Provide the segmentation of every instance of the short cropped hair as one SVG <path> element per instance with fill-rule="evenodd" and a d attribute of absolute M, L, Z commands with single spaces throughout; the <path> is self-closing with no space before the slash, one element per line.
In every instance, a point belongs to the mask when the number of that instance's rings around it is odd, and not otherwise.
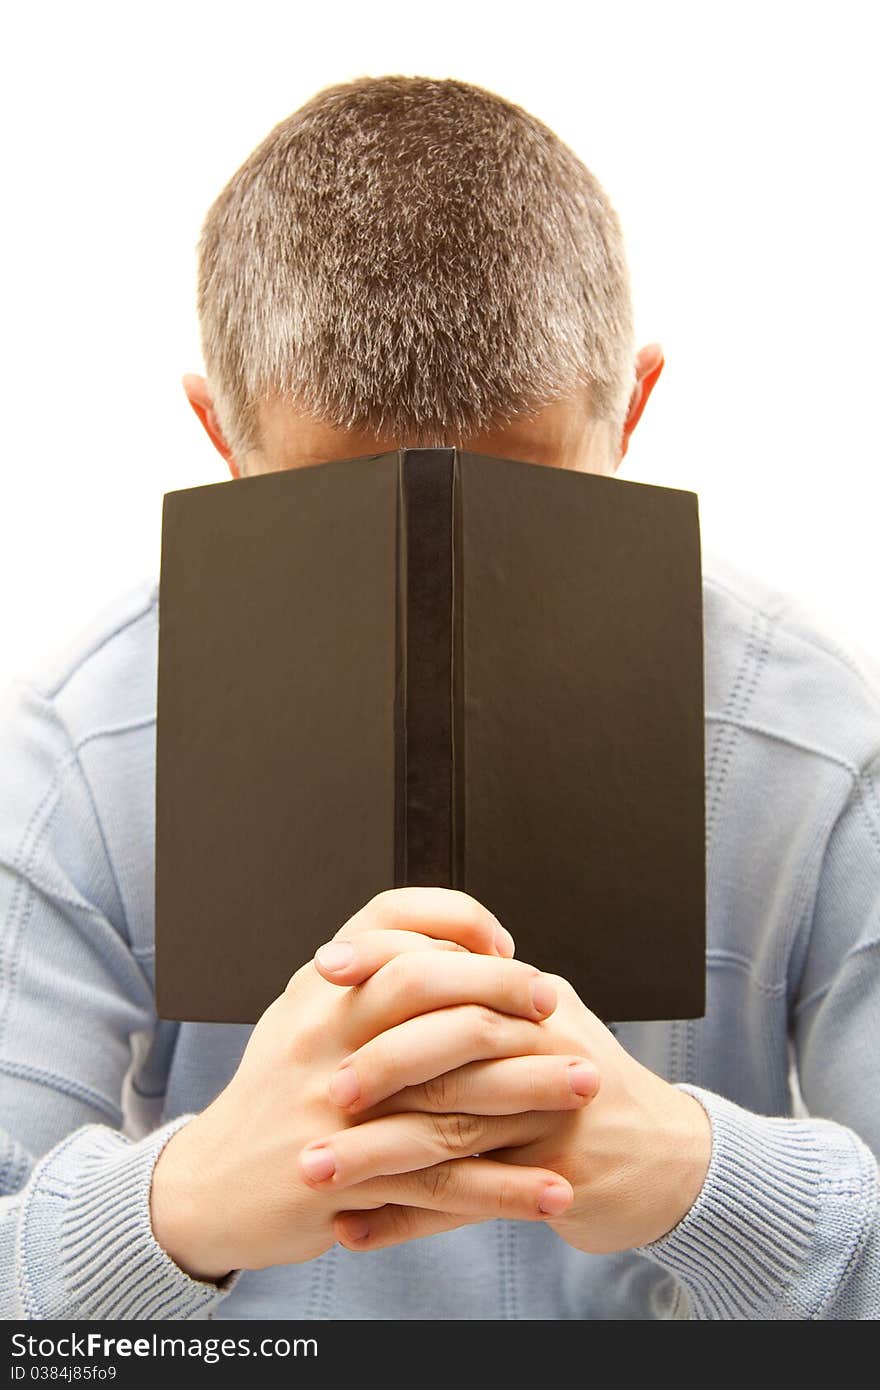
<path fill-rule="evenodd" d="M 562 140 L 526 110 L 485 89 L 454 79 L 393 75 L 358 79 L 324 88 L 273 128 L 232 177 L 206 213 L 198 245 L 198 310 L 206 376 L 220 426 L 237 460 L 261 446 L 257 409 L 260 399 L 278 395 L 327 424 L 385 435 L 415 446 L 451 445 L 585 389 L 592 418 L 607 420 L 618 438 L 636 378 L 630 287 L 618 217 L 596 178 Z"/>

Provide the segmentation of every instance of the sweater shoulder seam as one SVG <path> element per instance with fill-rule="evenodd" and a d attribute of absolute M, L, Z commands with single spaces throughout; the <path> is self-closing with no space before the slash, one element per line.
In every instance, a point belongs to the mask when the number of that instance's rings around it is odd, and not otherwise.
<path fill-rule="evenodd" d="M 95 656 L 117 637 L 152 614 L 157 606 L 158 586 L 154 580 L 142 582 L 130 595 L 131 600 L 138 599 L 135 610 L 115 620 L 109 627 L 95 633 L 84 648 L 71 657 L 71 663 L 48 684 L 42 684 L 37 673 L 33 668 L 20 676 L 22 682 L 46 700 L 55 700 L 75 676 Z M 149 588 L 144 597 L 143 591 L 148 582 Z"/>
<path fill-rule="evenodd" d="M 811 632 L 798 623 L 790 607 L 792 600 L 781 591 L 768 590 L 768 598 L 776 601 L 761 603 L 757 599 L 743 595 L 724 581 L 709 573 L 704 573 L 703 581 L 706 586 L 721 592 L 733 599 L 750 613 L 762 616 L 777 630 L 804 643 L 831 660 L 838 666 L 857 678 L 860 685 L 880 712 L 880 688 L 852 654 L 822 634 Z"/>

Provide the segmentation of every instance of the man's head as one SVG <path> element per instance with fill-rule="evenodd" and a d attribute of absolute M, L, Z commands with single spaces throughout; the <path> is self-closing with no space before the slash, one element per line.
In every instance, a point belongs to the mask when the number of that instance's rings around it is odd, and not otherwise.
<path fill-rule="evenodd" d="M 586 471 L 613 473 L 664 362 L 658 345 L 635 353 L 629 283 L 618 219 L 597 181 L 571 150 L 537 119 L 495 94 L 456 80 L 388 75 L 327 87 L 275 127 L 233 176 L 207 213 L 199 244 L 198 308 L 207 377 L 184 376 L 186 395 L 233 474 L 263 472 L 407 446 L 451 446 Z"/>

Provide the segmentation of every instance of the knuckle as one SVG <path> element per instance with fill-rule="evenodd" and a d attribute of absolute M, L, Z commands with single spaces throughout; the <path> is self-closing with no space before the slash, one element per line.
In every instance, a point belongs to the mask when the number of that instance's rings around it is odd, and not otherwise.
<path fill-rule="evenodd" d="M 467 1155 L 475 1152 L 485 1129 L 485 1125 L 482 1117 L 453 1111 L 431 1116 L 435 1134 L 443 1149 L 461 1155 Z"/>
<path fill-rule="evenodd" d="M 389 1204 L 384 1210 L 386 1234 L 395 1238 L 404 1237 L 413 1225 L 413 1214 L 410 1209 Z"/>
<path fill-rule="evenodd" d="M 364 905 L 362 929 L 370 927 L 384 929 L 393 929 L 398 926 L 401 914 L 401 908 L 398 895 L 401 890 L 393 889 L 385 889 L 376 894 Z"/>
<path fill-rule="evenodd" d="M 436 1201 L 442 1201 L 450 1196 L 454 1181 L 454 1172 L 452 1164 L 446 1163 L 440 1163 L 421 1170 L 418 1175 L 422 1185 L 432 1199 Z"/>
<path fill-rule="evenodd" d="M 492 941 L 494 934 L 493 918 L 491 913 L 476 899 L 460 889 L 428 889 L 434 896 L 436 914 L 447 924 L 448 935 L 468 949 L 479 949 Z"/>
<path fill-rule="evenodd" d="M 498 920 L 488 907 L 479 899 L 463 890 L 449 890 L 454 894 L 462 910 L 479 929 L 484 931 L 489 927 L 493 927 Z"/>
<path fill-rule="evenodd" d="M 486 1005 L 472 1006 L 472 1023 L 475 1043 L 479 1046 L 493 1047 L 498 1039 L 503 1023 L 503 1018 L 497 1011 Z"/>
<path fill-rule="evenodd" d="M 401 906 L 400 889 L 385 889 L 376 894 L 371 901 L 382 915 L 396 920 L 400 914 Z"/>
<path fill-rule="evenodd" d="M 481 903 L 469 895 L 463 895 L 460 908 L 463 925 L 469 939 L 477 946 L 491 946 L 494 941 L 497 918 Z"/>
<path fill-rule="evenodd" d="M 403 1059 L 386 1034 L 381 1034 L 368 1043 L 361 1051 L 358 1063 L 358 1072 L 364 1092 L 372 1092 L 376 1094 L 387 1091 L 390 1085 L 395 1090 L 400 1088 L 395 1083 L 403 1064 Z"/>
<path fill-rule="evenodd" d="M 426 951 L 404 951 L 392 958 L 385 967 L 391 988 L 394 992 L 404 995 L 415 1011 L 419 1011 L 428 997 L 430 990 L 430 969 Z"/>
<path fill-rule="evenodd" d="M 401 977 L 405 969 L 404 956 L 397 954 L 384 961 L 375 972 L 371 979 L 363 982 L 380 988 L 384 991 L 395 992 L 401 988 Z"/>
<path fill-rule="evenodd" d="M 326 1024 L 313 1015 L 297 1021 L 295 1029 L 288 1041 L 287 1055 L 296 1058 L 299 1062 L 306 1063 L 319 1056 L 326 1039 Z"/>
<path fill-rule="evenodd" d="M 455 1109 L 458 1087 L 451 1073 L 444 1073 L 424 1082 L 422 1088 L 425 1101 L 432 1111 L 441 1112 L 448 1112 Z"/>

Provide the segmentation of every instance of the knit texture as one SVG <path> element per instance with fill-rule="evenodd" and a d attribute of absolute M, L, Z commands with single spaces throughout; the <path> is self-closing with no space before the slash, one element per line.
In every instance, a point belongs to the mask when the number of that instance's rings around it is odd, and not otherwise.
<path fill-rule="evenodd" d="M 104 1126 L 84 1126 L 54 1148 L 34 1169 L 20 1218 L 20 1317 L 47 1319 L 68 1317 L 72 1308 L 80 1318 L 143 1319 L 190 1318 L 211 1310 L 233 1283 L 235 1275 L 220 1286 L 195 1280 L 180 1270 L 155 1241 L 150 1221 L 149 1197 L 153 1166 L 166 1142 L 190 1117 L 178 1117 L 138 1143 Z"/>
<path fill-rule="evenodd" d="M 617 1039 L 634 1057 L 705 1106 L 712 1128 L 712 1157 L 702 1192 L 677 1228 L 644 1248 L 596 1257 L 572 1249 L 541 1222 L 490 1221 L 379 1251 L 354 1253 L 337 1246 L 307 1263 L 233 1274 L 221 1288 L 191 1279 L 158 1246 L 149 1223 L 149 1192 L 155 1158 L 176 1127 L 207 1106 L 235 1073 L 251 1030 L 244 1025 L 178 1024 L 157 1019 L 154 1002 L 154 821 L 158 589 L 152 578 L 119 595 L 60 651 L 0 691 L 0 1311 L 5 1318 L 608 1319 L 867 1319 L 880 1317 L 880 1235 L 876 1164 L 880 1137 L 880 675 L 872 658 L 841 644 L 796 601 L 722 558 L 704 553 L 706 735 L 707 1007 L 701 1020 L 616 1024 Z"/>
<path fill-rule="evenodd" d="M 706 1181 L 692 1209 L 671 1233 L 638 1252 L 677 1274 L 687 1287 L 696 1315 L 702 1318 L 821 1318 L 839 1301 L 839 1316 L 858 1317 L 859 1301 L 845 1288 L 854 1258 L 863 1252 L 870 1230 L 877 1225 L 877 1165 L 871 1152 L 850 1130 L 828 1121 L 755 1116 L 719 1096 L 690 1085 L 678 1086 L 701 1101 L 712 1123 L 712 1155 Z M 864 1310 L 880 1313 L 880 1285 L 876 1280 L 877 1266 L 872 1274 L 866 1269 L 870 1285 Z"/>

